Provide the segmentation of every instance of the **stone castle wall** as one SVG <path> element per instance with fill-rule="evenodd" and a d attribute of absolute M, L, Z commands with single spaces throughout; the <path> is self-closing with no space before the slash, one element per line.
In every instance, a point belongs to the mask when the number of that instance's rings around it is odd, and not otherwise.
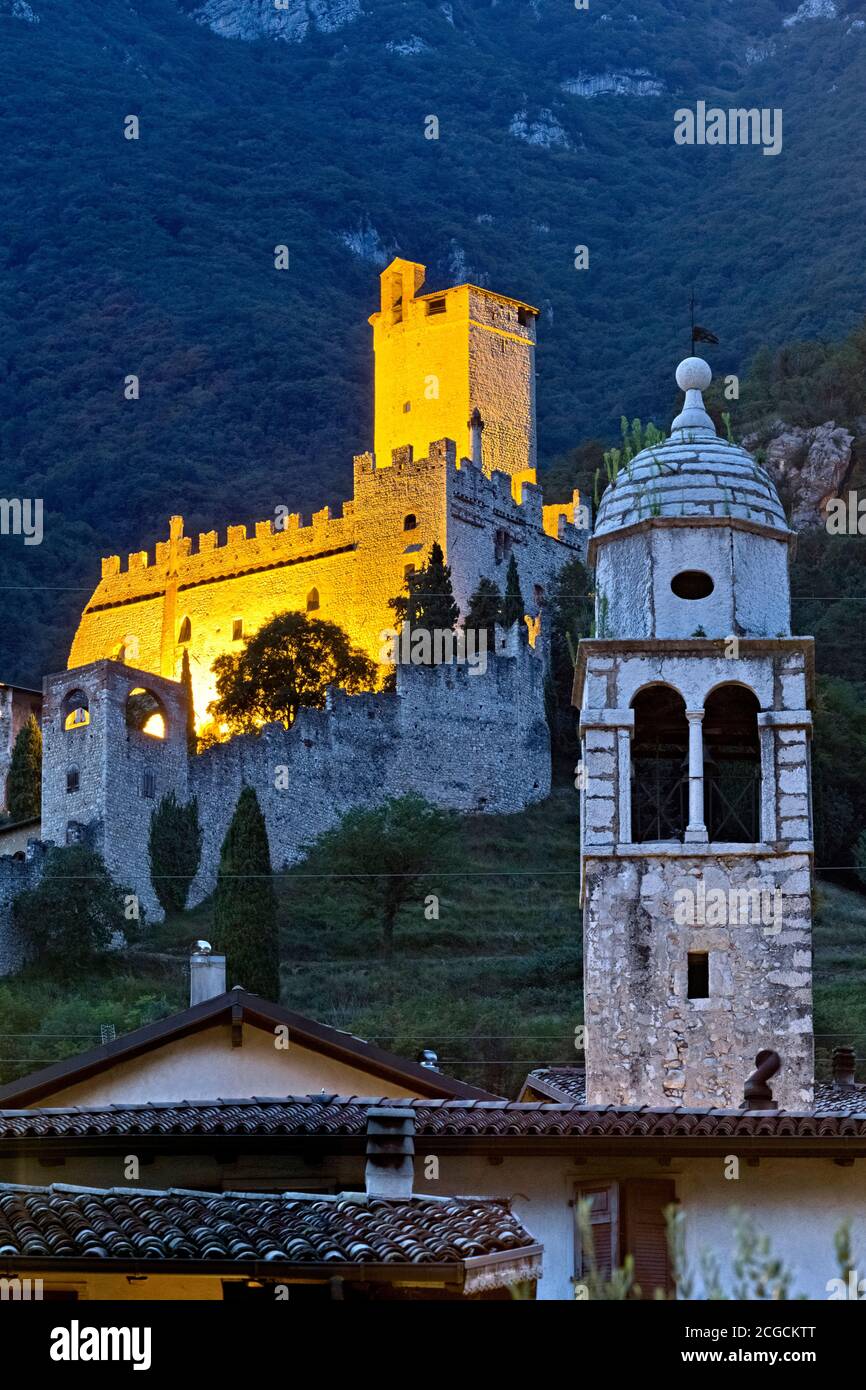
<path fill-rule="evenodd" d="M 101 852 L 115 881 L 138 895 L 150 919 L 162 915 L 150 878 L 148 836 L 151 815 L 162 797 L 173 791 L 181 802 L 197 796 L 204 839 L 201 867 L 190 899 L 197 903 L 214 888 L 221 845 L 243 785 L 254 786 L 265 815 L 274 869 L 280 870 L 303 857 L 303 846 L 338 821 L 349 808 L 415 792 L 435 804 L 463 812 L 514 813 L 550 793 L 550 750 L 544 711 L 544 661 L 517 627 L 499 637 L 500 652 L 490 654 L 484 674 L 458 663 L 430 668 L 397 666 L 397 692 L 353 696 L 331 691 L 325 710 L 303 710 L 290 730 L 272 724 L 258 736 L 240 736 L 190 759 L 186 748 L 184 691 L 182 685 L 106 660 L 47 678 L 44 716 L 43 836 L 59 845 L 87 836 Z M 142 685 L 160 700 L 164 714 L 165 738 L 154 737 L 128 725 L 127 696 Z M 74 703 L 86 702 L 90 722 L 81 727 L 65 728 L 65 711 L 75 690 Z"/>
<path fill-rule="evenodd" d="M 173 518 L 169 540 L 158 544 L 153 564 L 146 553 L 130 557 L 125 570 L 116 556 L 104 561 L 103 577 L 81 619 L 70 653 L 70 668 L 104 658 L 126 660 L 131 667 L 179 680 L 184 649 L 188 650 L 198 726 L 207 721 L 207 706 L 216 694 L 212 666 L 218 655 L 243 649 L 235 624 L 248 636 L 277 613 L 291 608 L 339 623 L 374 660 L 381 660 L 382 633 L 394 623 L 389 601 L 403 590 L 407 568 L 419 569 L 437 541 L 452 565 L 456 599 L 464 614 L 480 576 L 489 575 L 504 589 L 507 555 L 497 543 L 497 532 L 506 531 L 517 558 L 528 615 L 538 615 L 537 585 L 547 594 L 558 571 L 572 556 L 585 554 L 586 533 L 573 526 L 574 504 L 544 509 L 539 488 L 524 484 L 520 503 L 513 496 L 511 480 L 500 472 L 490 477 L 464 459 L 458 468 L 454 444 L 444 439 L 431 445 L 425 458 L 414 460 L 409 449 L 399 451 L 387 467 L 378 467 L 371 454 L 355 460 L 355 495 L 338 518 L 322 511 L 305 527 L 297 516 L 287 517 L 285 530 L 275 531 L 273 522 L 256 523 L 254 536 L 244 527 L 229 527 L 225 544 L 217 544 L 215 533 L 200 534 L 196 547 L 183 533 L 181 518 Z M 189 622 L 190 640 L 180 641 L 185 620 Z"/>

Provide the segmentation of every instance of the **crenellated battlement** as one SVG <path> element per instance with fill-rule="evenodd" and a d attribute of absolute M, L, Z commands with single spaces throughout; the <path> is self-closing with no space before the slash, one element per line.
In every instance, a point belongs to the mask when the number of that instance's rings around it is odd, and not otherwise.
<path fill-rule="evenodd" d="M 151 591 L 159 593 L 169 575 L 177 578 L 179 587 L 302 560 L 352 547 L 355 542 L 353 502 L 348 501 L 338 513 L 327 505 L 308 519 L 299 513 L 290 513 L 281 507 L 275 508 L 275 519 L 255 522 L 252 531 L 246 524 L 228 525 L 223 541 L 217 531 L 201 532 L 196 539 L 181 534 L 156 543 L 152 562 L 148 551 L 130 552 L 124 569 L 117 554 L 102 559 L 102 580 L 89 607 L 98 607 L 110 602 L 122 602 Z"/>

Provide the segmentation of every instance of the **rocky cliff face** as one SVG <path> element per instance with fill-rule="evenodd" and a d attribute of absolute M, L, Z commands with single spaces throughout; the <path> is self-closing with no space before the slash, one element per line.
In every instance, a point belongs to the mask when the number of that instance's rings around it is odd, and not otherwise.
<path fill-rule="evenodd" d="M 360 0 L 282 0 L 282 5 L 275 0 L 204 0 L 193 12 L 194 18 L 221 36 L 249 41 L 268 37 L 289 42 L 301 42 L 312 29 L 327 33 L 336 31 L 358 18 L 361 13 Z"/>
<path fill-rule="evenodd" d="M 771 436 L 764 448 L 764 465 L 770 473 L 786 505 L 790 505 L 790 522 L 797 531 L 823 525 L 828 501 L 838 494 L 850 471 L 854 436 L 846 429 L 830 421 L 813 428 L 792 427 L 779 420 L 772 427 Z M 743 441 L 745 447 L 753 451 L 759 444 L 759 436 L 751 436 Z"/>

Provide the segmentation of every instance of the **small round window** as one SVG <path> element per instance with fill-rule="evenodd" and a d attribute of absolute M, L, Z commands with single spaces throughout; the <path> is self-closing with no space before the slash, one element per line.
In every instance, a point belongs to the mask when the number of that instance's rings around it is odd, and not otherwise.
<path fill-rule="evenodd" d="M 688 600 L 699 600 L 707 597 L 713 592 L 714 584 L 710 576 L 705 572 L 694 570 L 688 570 L 680 573 L 671 580 L 671 589 L 677 597 Z"/>

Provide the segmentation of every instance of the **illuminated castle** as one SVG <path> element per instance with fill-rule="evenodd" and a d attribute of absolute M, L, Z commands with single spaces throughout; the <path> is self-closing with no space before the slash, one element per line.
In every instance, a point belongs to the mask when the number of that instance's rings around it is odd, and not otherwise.
<path fill-rule="evenodd" d="M 188 650 L 198 726 L 207 721 L 207 705 L 214 697 L 213 662 L 281 610 L 302 610 L 340 623 L 359 647 L 378 660 L 394 614 L 388 604 L 438 541 L 452 570 L 455 597 L 463 615 L 482 575 L 496 580 L 502 590 L 509 556 L 515 554 L 532 632 L 560 567 L 584 551 L 589 518 L 579 513 L 577 493 L 570 503 L 544 506 L 536 478 L 534 363 L 536 309 L 471 284 L 419 296 L 425 267 L 397 258 L 381 275 L 381 309 L 371 317 L 375 357 L 375 452 L 355 457 L 353 498 L 336 514 L 326 507 L 307 521 L 278 507 L 273 518 L 256 523 L 252 536 L 245 526 L 229 526 L 224 541 L 214 531 L 185 537 L 182 517 L 171 517 L 168 537 L 149 551 L 103 558 L 101 581 L 84 611 L 70 651 L 69 667 L 79 667 L 107 657 L 173 681 L 179 678 L 184 650 Z"/>

